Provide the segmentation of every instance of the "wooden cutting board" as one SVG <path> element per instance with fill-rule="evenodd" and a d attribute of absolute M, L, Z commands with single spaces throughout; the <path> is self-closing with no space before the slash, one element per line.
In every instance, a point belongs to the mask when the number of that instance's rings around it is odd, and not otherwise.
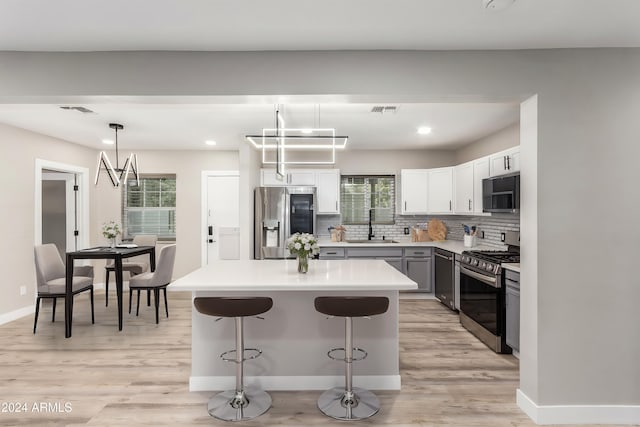
<path fill-rule="evenodd" d="M 427 227 L 427 231 L 430 238 L 434 241 L 441 241 L 446 239 L 447 230 L 445 224 L 439 220 L 434 218 L 429 221 Z"/>

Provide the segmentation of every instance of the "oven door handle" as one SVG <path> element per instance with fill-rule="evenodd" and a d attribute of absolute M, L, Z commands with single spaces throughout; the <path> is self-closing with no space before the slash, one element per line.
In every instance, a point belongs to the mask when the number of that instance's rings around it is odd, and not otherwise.
<path fill-rule="evenodd" d="M 461 266 L 460 268 L 460 272 L 478 280 L 495 288 L 500 288 L 501 284 L 497 282 L 496 277 L 489 277 L 478 273 Z"/>

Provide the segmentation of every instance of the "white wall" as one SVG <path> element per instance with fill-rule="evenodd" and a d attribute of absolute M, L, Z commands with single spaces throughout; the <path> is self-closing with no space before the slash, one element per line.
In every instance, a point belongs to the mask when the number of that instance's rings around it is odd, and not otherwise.
<path fill-rule="evenodd" d="M 460 164 L 488 155 L 520 145 L 520 124 L 517 123 L 500 130 L 494 133 L 469 144 L 456 151 L 455 163 Z"/>
<path fill-rule="evenodd" d="M 95 167 L 96 151 L 64 141 L 10 126 L 0 124 L 0 181 L 3 185 L 0 201 L 0 231 L 4 244 L 0 246 L 0 270 L 2 271 L 0 307 L 0 316 L 35 304 L 36 280 L 33 254 L 35 238 L 35 159 L 42 159 L 82 167 Z M 28 294 L 20 296 L 20 286 L 26 286 Z M 90 194 L 90 205 L 93 212 L 95 205 L 95 198 Z"/>
<path fill-rule="evenodd" d="M 431 168 L 455 165 L 455 152 L 444 150 L 398 150 L 394 151 L 382 150 L 346 150 L 336 152 L 336 168 L 340 169 L 341 174 L 399 174 L 401 169 L 422 168 Z"/>
<path fill-rule="evenodd" d="M 140 167 L 140 173 L 157 174 L 165 173 L 176 174 L 176 240 L 177 246 L 174 270 L 174 277 L 179 277 L 201 266 L 201 247 L 204 236 L 201 229 L 201 174 L 203 170 L 238 170 L 239 164 L 238 152 L 217 150 L 186 150 L 166 151 L 136 150 Z M 121 222 L 121 188 L 115 188 L 109 184 L 106 175 L 101 177 L 99 186 L 92 188 L 96 196 L 95 209 L 92 209 L 92 243 L 105 244 L 105 240 L 101 233 L 102 223 L 112 220 Z M 96 282 L 104 281 L 104 269 L 100 268 L 96 270 Z M 108 152 L 109 158 L 114 160 L 116 152 Z"/>
<path fill-rule="evenodd" d="M 537 405 L 636 405 L 640 404 L 640 335 L 639 284 L 635 261 L 640 231 L 636 224 L 640 209 L 637 185 L 640 180 L 639 158 L 640 112 L 640 49 L 585 49 L 581 50 L 437 52 L 400 51 L 340 52 L 250 52 L 0 53 L 0 102 L 70 100 L 100 102 L 100 95 L 110 96 L 104 103 L 123 95 L 146 97 L 196 96 L 202 101 L 245 100 L 257 94 L 262 102 L 282 101 L 277 95 L 287 95 L 286 102 L 339 100 L 371 102 L 509 101 L 522 102 L 537 93 L 537 137 L 521 139 L 523 153 L 537 153 L 537 165 L 523 160 L 522 181 L 534 180 L 533 194 L 524 192 L 522 204 L 536 213 L 522 216 L 522 231 L 530 237 L 523 241 L 522 288 L 536 288 L 536 298 L 523 291 L 525 312 L 537 312 L 537 317 L 522 317 L 522 371 L 529 373 L 520 389 Z M 537 262 L 525 253 L 536 252 Z M 254 72 L 258 67 L 269 72 Z M 147 73 L 152 63 L 154 72 Z"/>

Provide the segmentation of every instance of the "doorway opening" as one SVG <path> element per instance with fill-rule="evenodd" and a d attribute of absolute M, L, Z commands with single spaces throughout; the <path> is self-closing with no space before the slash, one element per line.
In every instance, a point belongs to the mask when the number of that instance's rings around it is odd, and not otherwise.
<path fill-rule="evenodd" d="M 89 198 L 88 194 L 89 178 L 89 172 L 88 168 L 40 159 L 36 159 L 35 176 L 35 221 L 34 244 L 55 243 L 64 261 L 66 252 L 86 248 L 89 244 Z"/>

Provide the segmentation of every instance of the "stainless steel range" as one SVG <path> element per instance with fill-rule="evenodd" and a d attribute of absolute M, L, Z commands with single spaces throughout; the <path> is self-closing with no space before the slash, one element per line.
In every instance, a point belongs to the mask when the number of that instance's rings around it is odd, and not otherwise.
<path fill-rule="evenodd" d="M 505 321 L 506 316 L 505 303 L 505 292 L 502 282 L 502 270 L 501 263 L 520 263 L 519 244 L 519 234 L 515 232 L 506 232 L 505 243 L 509 245 L 507 251 L 466 251 L 462 253 L 460 264 L 460 319 L 463 326 L 496 352 L 501 353 L 511 353 L 511 348 L 506 344 Z"/>

